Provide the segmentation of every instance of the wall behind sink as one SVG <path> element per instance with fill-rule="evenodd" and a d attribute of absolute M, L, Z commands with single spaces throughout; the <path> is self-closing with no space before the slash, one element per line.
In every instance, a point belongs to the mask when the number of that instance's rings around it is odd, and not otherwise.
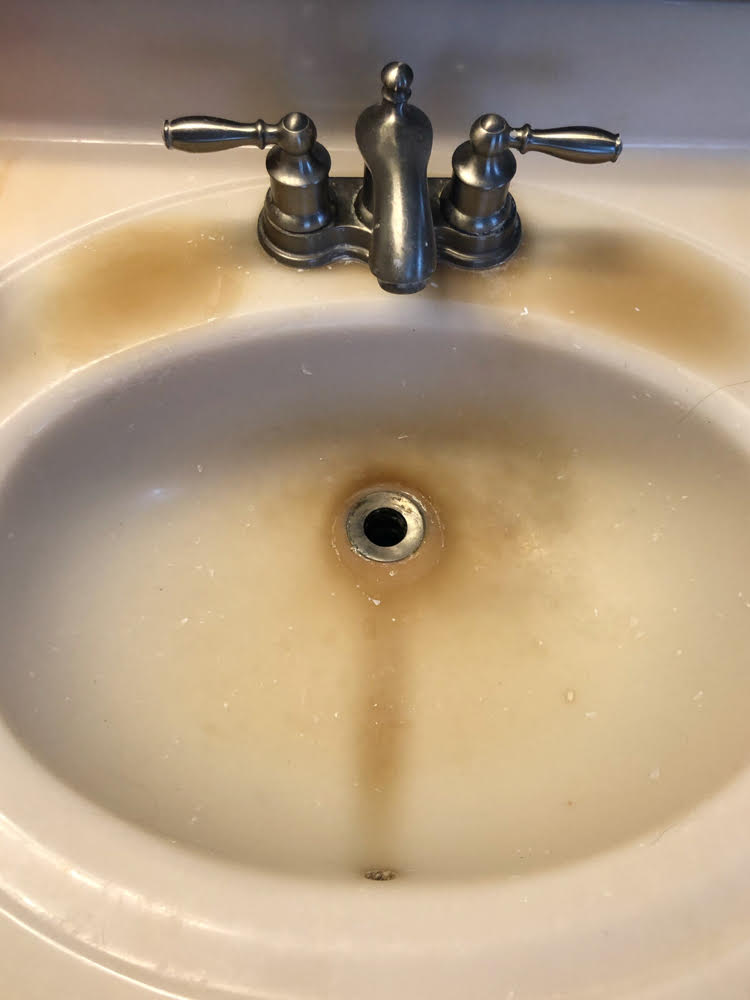
<path fill-rule="evenodd" d="M 431 114 L 438 135 L 463 134 L 476 114 L 494 109 L 518 124 L 529 121 L 538 126 L 589 121 L 622 130 L 629 143 L 750 146 L 750 6 L 744 3 L 643 0 L 515 0 L 270 0 L 128 0 L 4 0 L 0 5 L 0 136 L 38 136 L 158 138 L 158 125 L 167 114 L 212 113 L 230 117 L 275 119 L 293 108 L 310 112 L 328 141 L 350 141 L 356 113 L 378 96 L 378 70 L 390 58 L 408 59 L 416 71 L 415 101 Z"/>

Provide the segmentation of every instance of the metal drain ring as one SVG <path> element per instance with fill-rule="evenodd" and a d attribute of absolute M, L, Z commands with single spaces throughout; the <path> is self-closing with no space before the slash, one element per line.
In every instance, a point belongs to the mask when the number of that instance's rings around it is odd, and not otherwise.
<path fill-rule="evenodd" d="M 389 563 L 401 561 L 413 555 L 419 548 L 424 540 L 425 530 L 425 516 L 421 506 L 414 497 L 404 492 L 388 490 L 377 490 L 364 495 L 354 505 L 347 516 L 346 525 L 346 533 L 352 549 L 363 558 L 382 563 Z M 402 539 L 394 544 L 384 545 L 378 544 L 369 537 L 365 527 L 369 515 L 382 510 L 393 512 L 401 517 L 405 523 L 405 530 Z"/>

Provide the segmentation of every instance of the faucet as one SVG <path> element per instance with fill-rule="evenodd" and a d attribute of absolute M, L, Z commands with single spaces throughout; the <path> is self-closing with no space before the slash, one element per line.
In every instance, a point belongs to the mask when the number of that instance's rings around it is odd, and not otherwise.
<path fill-rule="evenodd" d="M 265 163 L 271 182 L 258 221 L 258 239 L 265 250 L 280 263 L 298 268 L 318 267 L 341 259 L 365 260 L 384 291 L 405 295 L 423 289 L 441 259 L 461 268 L 480 269 L 495 267 L 509 259 L 520 243 L 522 230 L 516 204 L 508 189 L 517 169 L 513 150 L 523 154 L 532 150 L 577 163 L 615 162 L 622 151 L 620 135 L 597 128 L 572 126 L 537 131 L 527 124 L 515 129 L 499 114 L 483 114 L 472 123 L 468 139 L 455 148 L 451 178 L 427 178 L 433 135 L 430 119 L 409 101 L 414 73 L 405 62 L 391 62 L 381 71 L 382 101 L 365 109 L 356 122 L 355 137 L 365 165 L 363 178 L 330 178 L 331 158 L 318 141 L 315 125 L 307 115 L 295 111 L 275 123 L 244 123 L 200 115 L 164 121 L 163 136 L 166 147 L 191 152 L 211 152 L 242 146 L 271 147 Z"/>

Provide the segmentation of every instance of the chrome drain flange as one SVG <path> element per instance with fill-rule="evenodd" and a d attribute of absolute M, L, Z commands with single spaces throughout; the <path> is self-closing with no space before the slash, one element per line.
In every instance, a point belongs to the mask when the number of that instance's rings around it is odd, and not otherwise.
<path fill-rule="evenodd" d="M 425 534 L 425 516 L 421 506 L 415 498 L 406 492 L 391 490 L 376 490 L 360 496 L 349 512 L 346 522 L 346 532 L 352 550 L 365 559 L 382 563 L 391 563 L 405 560 L 414 554 L 422 544 Z"/>

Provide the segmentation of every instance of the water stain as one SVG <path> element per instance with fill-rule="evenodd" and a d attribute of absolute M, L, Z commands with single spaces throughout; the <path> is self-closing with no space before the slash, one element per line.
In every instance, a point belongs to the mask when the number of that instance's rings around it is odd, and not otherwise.
<path fill-rule="evenodd" d="M 523 424 L 494 421 L 488 426 L 486 404 L 466 399 L 459 411 L 432 412 L 428 421 L 412 418 L 409 424 L 412 440 L 401 463 L 366 460 L 352 468 L 333 496 L 334 550 L 362 605 L 361 709 L 356 742 L 357 781 L 359 812 L 357 841 L 361 851 L 361 872 L 395 872 L 394 863 L 399 860 L 401 876 L 421 867 L 405 865 L 394 846 L 404 838 L 405 782 L 415 727 L 419 721 L 414 712 L 415 655 L 409 647 L 409 635 L 436 605 L 456 604 L 456 583 L 477 560 L 514 562 L 521 553 L 533 557 L 538 540 L 529 523 L 544 523 L 547 530 L 566 532 L 572 520 L 570 488 L 565 475 L 559 474 L 570 465 L 570 449 L 537 414 Z M 349 549 L 344 528 L 347 512 L 362 493 L 374 490 L 403 490 L 417 497 L 426 515 L 425 542 L 415 555 L 402 563 L 377 564 L 364 559 Z M 440 439 L 447 455 L 473 454 L 471 491 L 453 476 L 443 476 L 417 455 L 424 444 L 429 450 Z M 457 712 L 451 721 L 452 766 L 469 765 L 473 754 L 471 726 Z M 510 613 L 515 605 L 522 618 L 531 595 L 518 582 L 507 594 L 502 587 L 487 596 L 490 602 L 502 599 Z M 497 482 L 524 483 L 523 515 L 503 509 Z M 394 451 L 392 430 L 379 446 L 366 448 L 368 453 Z M 368 418 L 352 421 L 352 432 L 369 439 Z M 549 488 L 549 467 L 559 470 L 554 489 Z M 575 579 L 567 582 L 568 598 L 578 593 Z M 528 462 L 528 440 L 534 443 L 536 462 Z M 477 523 L 482 524 L 485 538 L 477 537 Z"/>
<path fill-rule="evenodd" d="M 199 324 L 231 313 L 254 283 L 251 270 L 256 253 L 253 227 L 227 227 L 208 220 L 185 220 L 159 216 L 107 231 L 69 249 L 66 253 L 40 265 L 25 280 L 40 283 L 43 296 L 33 319 L 46 345 L 72 361 L 83 362 L 164 333 Z"/>
<path fill-rule="evenodd" d="M 387 856 L 392 850 L 393 825 L 398 822 L 399 808 L 398 793 L 401 786 L 398 777 L 407 743 L 408 729 L 411 724 L 408 714 L 408 698 L 409 672 L 401 654 L 398 629 L 393 626 L 403 613 L 397 597 L 379 599 L 379 606 L 370 613 L 364 633 L 364 648 L 369 653 L 362 662 L 363 680 L 362 713 L 359 726 L 358 757 L 362 869 L 385 868 L 394 863 Z"/>
<path fill-rule="evenodd" d="M 333 505 L 333 550 L 347 578 L 346 583 L 356 589 L 362 606 L 362 686 L 360 720 L 357 730 L 356 761 L 358 779 L 360 870 L 373 880 L 389 880 L 397 874 L 388 864 L 402 810 L 400 775 L 404 769 L 411 727 L 414 721 L 410 711 L 410 665 L 403 653 L 401 637 L 406 624 L 422 603 L 429 601 L 433 583 L 448 569 L 454 549 L 446 548 L 442 521 L 429 498 L 414 486 L 415 467 L 371 464 L 350 472 L 350 480 L 337 491 Z M 348 543 L 345 526 L 347 513 L 362 494 L 375 490 L 405 491 L 417 498 L 425 517 L 425 533 L 421 546 L 410 558 L 398 563 L 376 563 L 353 552 Z"/>
<path fill-rule="evenodd" d="M 558 225 L 527 221 L 520 250 L 508 264 L 488 272 L 466 272 L 442 264 L 424 294 L 425 299 L 445 298 L 469 304 L 495 305 L 517 319 L 546 317 L 605 332 L 710 372 L 750 357 L 746 333 L 749 304 L 743 279 L 720 261 L 660 232 L 641 229 L 584 227 L 572 220 Z M 345 269 L 341 264 L 302 274 L 270 261 L 258 246 L 252 217 L 242 224 L 233 219 L 193 218 L 164 213 L 96 235 L 38 267 L 21 280 L 29 284 L 29 301 L 36 301 L 29 325 L 41 333 L 43 343 L 69 360 L 82 362 L 150 337 L 257 307 L 265 282 L 272 275 L 275 295 L 303 301 L 313 291 L 321 298 L 369 287 L 373 280 L 363 265 Z"/>
<path fill-rule="evenodd" d="M 726 264 L 674 238 L 653 231 L 528 225 L 518 254 L 501 268 L 486 272 L 462 272 L 452 268 L 442 268 L 437 279 L 440 294 L 452 299 L 511 307 L 517 316 L 550 316 L 583 328 L 601 330 L 709 371 L 729 361 L 750 358 L 746 327 L 750 310 L 744 278 L 731 271 Z"/>

